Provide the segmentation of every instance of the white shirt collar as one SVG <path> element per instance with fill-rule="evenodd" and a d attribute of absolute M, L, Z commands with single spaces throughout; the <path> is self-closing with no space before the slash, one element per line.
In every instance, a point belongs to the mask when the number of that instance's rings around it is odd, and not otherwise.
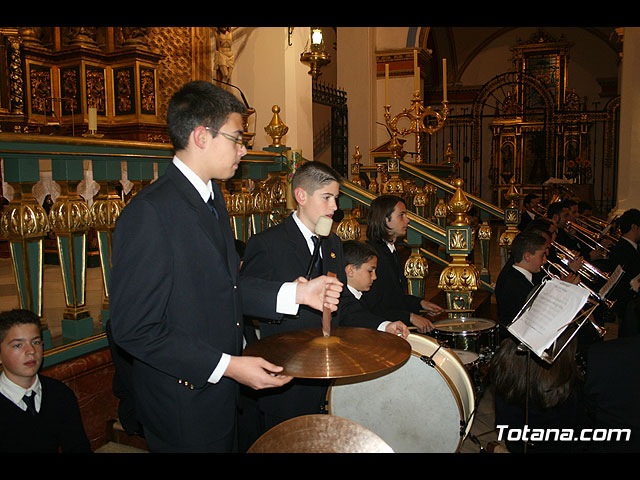
<path fill-rule="evenodd" d="M 20 408 L 26 411 L 26 406 L 22 400 L 23 396 L 28 393 L 34 392 L 36 396 L 35 400 L 36 408 L 39 411 L 42 395 L 42 388 L 38 374 L 34 382 L 30 387 L 26 389 L 16 384 L 7 377 L 4 371 L 0 375 L 0 393 Z"/>
<path fill-rule="evenodd" d="M 214 196 L 212 185 L 212 181 L 210 180 L 206 183 L 184 163 L 175 156 L 173 157 L 173 163 L 183 174 L 196 189 L 202 198 L 205 203 Z"/>
<path fill-rule="evenodd" d="M 532 273 L 525 269 L 519 266 L 515 265 L 513 265 L 513 268 L 522 273 L 529 281 L 529 282 L 533 283 L 532 279 L 533 277 Z"/>
<path fill-rule="evenodd" d="M 307 244 L 309 248 L 312 254 L 314 249 L 314 245 L 312 237 L 317 235 L 308 228 L 299 218 L 295 210 L 292 215 L 292 216 L 296 224 L 304 237 Z"/>
<path fill-rule="evenodd" d="M 351 286 L 352 285 L 347 284 L 347 287 L 351 293 L 355 296 L 356 300 L 357 298 L 359 301 L 362 296 L 362 292 L 358 290 Z"/>
<path fill-rule="evenodd" d="M 389 249 L 392 253 L 396 251 L 396 248 L 394 243 L 389 242 L 385 241 L 385 243 Z"/>

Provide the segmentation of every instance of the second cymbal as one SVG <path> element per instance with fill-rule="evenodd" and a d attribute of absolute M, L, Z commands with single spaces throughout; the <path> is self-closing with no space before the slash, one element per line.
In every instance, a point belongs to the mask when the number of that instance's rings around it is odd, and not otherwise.
<path fill-rule="evenodd" d="M 411 353 L 410 344 L 401 337 L 372 329 L 353 327 L 339 327 L 331 329 L 331 336 L 324 336 L 321 329 L 312 329 L 293 331 L 266 337 L 248 346 L 243 354 L 249 356 L 258 356 L 284 368 L 282 374 L 299 378 L 308 378 L 325 379 L 349 377 L 378 372 L 391 368 L 402 363 L 408 359 Z"/>

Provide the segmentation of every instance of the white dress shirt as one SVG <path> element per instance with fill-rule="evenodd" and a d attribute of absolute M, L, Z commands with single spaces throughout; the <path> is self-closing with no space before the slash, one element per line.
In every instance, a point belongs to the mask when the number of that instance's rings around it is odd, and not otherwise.
<path fill-rule="evenodd" d="M 533 279 L 532 281 L 533 276 L 532 273 L 525 269 L 519 266 L 515 265 L 512 267 L 520 272 L 533 284 Z"/>
<path fill-rule="evenodd" d="M 21 399 L 27 394 L 31 394 L 32 391 L 35 395 L 35 409 L 39 412 L 42 400 L 42 389 L 41 384 L 37 375 L 35 381 L 30 387 L 26 389 L 16 384 L 7 377 L 4 371 L 0 375 L 0 393 L 25 412 L 27 408 L 25 402 Z"/>

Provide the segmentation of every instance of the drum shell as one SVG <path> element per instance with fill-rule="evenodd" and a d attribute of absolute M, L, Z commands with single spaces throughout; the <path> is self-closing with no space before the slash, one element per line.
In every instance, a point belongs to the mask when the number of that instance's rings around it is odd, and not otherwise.
<path fill-rule="evenodd" d="M 473 352 L 484 358 L 491 357 L 496 350 L 498 343 L 498 327 L 496 323 L 490 320 L 481 319 L 484 325 L 482 328 L 477 329 L 469 328 L 465 330 L 449 329 L 438 328 L 438 322 L 435 323 L 435 328 L 432 335 L 441 343 L 454 350 L 463 350 Z M 459 319 L 462 326 L 465 321 L 475 320 L 470 318 Z M 445 321 L 448 323 L 455 319 Z"/>
<path fill-rule="evenodd" d="M 329 413 L 356 421 L 378 435 L 397 452 L 439 452 L 452 453 L 457 451 L 471 428 L 475 406 L 475 394 L 473 383 L 460 359 L 453 353 L 429 337 L 410 333 L 408 340 L 412 347 L 412 356 L 402 365 L 397 367 L 390 372 L 334 381 L 327 395 Z"/>

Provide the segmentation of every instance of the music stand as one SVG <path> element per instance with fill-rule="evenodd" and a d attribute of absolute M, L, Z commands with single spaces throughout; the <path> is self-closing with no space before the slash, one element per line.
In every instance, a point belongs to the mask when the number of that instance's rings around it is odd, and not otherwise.
<path fill-rule="evenodd" d="M 585 291 L 584 300 L 577 299 L 578 310 L 571 320 L 557 330 L 557 334 L 548 347 L 544 349 L 530 341 L 526 334 L 526 330 L 514 328 L 518 322 L 523 322 L 523 318 L 534 306 L 550 280 L 546 278 L 532 290 L 524 305 L 511 323 L 506 328 L 520 343 L 516 350 L 526 355 L 526 375 L 525 414 L 524 425 L 528 425 L 529 419 L 530 377 L 530 370 L 531 354 L 533 353 L 539 358 L 549 364 L 553 363 L 577 334 L 580 329 L 589 319 L 599 304 L 594 301 L 589 301 L 591 294 L 583 287 L 572 285 Z M 523 440 L 523 452 L 527 453 L 528 441 Z M 554 279 L 555 283 L 563 280 Z"/>

